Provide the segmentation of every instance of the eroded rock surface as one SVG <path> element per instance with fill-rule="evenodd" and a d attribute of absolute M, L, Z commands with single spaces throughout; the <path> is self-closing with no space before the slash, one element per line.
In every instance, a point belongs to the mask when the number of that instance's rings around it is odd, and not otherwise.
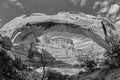
<path fill-rule="evenodd" d="M 54 31 L 65 32 L 67 32 L 77 34 L 81 34 L 85 36 L 86 37 L 90 38 L 95 42 L 101 46 L 105 48 L 106 48 L 106 44 L 103 39 L 104 39 L 104 35 L 101 23 L 101 21 L 104 21 L 106 24 L 108 29 L 110 29 L 115 30 L 116 28 L 113 23 L 112 23 L 108 20 L 104 18 L 91 17 L 85 13 L 84 16 L 79 14 L 70 14 L 69 12 L 63 13 L 59 13 L 56 15 L 48 15 L 40 13 L 33 14 L 28 17 L 24 15 L 16 18 L 9 22 L 1 28 L 0 32 L 4 35 L 8 36 L 12 38 L 13 43 L 17 44 L 22 41 L 23 42 L 24 40 L 31 39 L 31 40 L 46 33 Z M 28 43 L 30 43 L 29 41 Z"/>
<path fill-rule="evenodd" d="M 48 15 L 40 13 L 31 14 L 31 15 L 27 17 L 26 15 L 20 16 L 12 20 L 6 24 L 0 29 L 0 33 L 4 36 L 7 36 L 11 38 L 14 45 L 20 45 L 29 47 L 29 44 L 35 40 L 36 39 L 47 33 L 51 33 L 55 31 L 60 32 L 65 32 L 84 36 L 86 38 L 82 39 L 81 38 L 81 42 L 75 43 L 74 48 L 75 48 L 74 50 L 70 49 L 63 48 L 61 49 L 55 48 L 50 45 L 39 45 L 39 48 L 42 48 L 48 52 L 50 52 L 47 54 L 46 52 L 46 59 L 50 60 L 51 58 L 56 60 L 59 61 L 55 63 L 56 65 L 52 64 L 51 65 L 51 66 L 58 67 L 57 64 L 60 60 L 61 61 L 69 66 L 68 64 L 72 65 L 74 64 L 78 64 L 76 57 L 77 56 L 82 53 L 89 53 L 89 51 L 92 46 L 92 50 L 94 53 L 101 52 L 99 53 L 104 53 L 104 50 L 108 48 L 108 47 L 104 39 L 105 36 L 103 30 L 101 22 L 103 21 L 106 25 L 106 27 L 107 31 L 111 30 L 117 32 L 118 32 L 118 27 L 107 19 L 105 18 L 100 18 L 86 14 L 74 14 L 67 12 L 63 13 L 59 13 L 55 15 Z M 20 55 L 20 52 L 18 55 L 26 56 L 28 53 L 23 50 L 20 51 L 22 51 Z M 60 65 L 64 65 L 62 64 L 60 63 Z M 65 54 L 68 53 L 68 55 Z M 65 64 L 64 67 L 66 67 Z M 63 36 L 66 34 L 62 35 Z M 39 58 L 38 61 L 39 63 Z"/>

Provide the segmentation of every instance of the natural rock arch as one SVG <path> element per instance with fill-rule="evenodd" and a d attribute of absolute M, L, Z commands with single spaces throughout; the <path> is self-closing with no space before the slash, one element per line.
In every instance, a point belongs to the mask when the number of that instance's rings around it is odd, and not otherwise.
<path fill-rule="evenodd" d="M 101 21 L 105 21 L 110 27 L 107 28 L 110 29 L 115 29 L 114 24 L 109 22 L 108 20 L 103 18 L 99 19 L 97 19 L 97 17 L 92 16 L 85 14 L 82 16 L 79 14 L 70 14 L 69 12 L 67 13 L 59 13 L 56 15 L 48 15 L 40 13 L 36 13 L 31 15 L 28 17 L 27 17 L 24 15 L 16 18 L 11 21 L 2 27 L 0 31 L 2 35 L 7 36 L 11 38 L 13 43 L 15 44 L 19 44 L 20 42 L 24 42 L 26 40 L 27 43 L 31 43 L 28 41 L 31 41 L 36 38 L 40 36 L 49 32 L 56 31 L 63 32 L 67 32 L 77 34 L 81 34 L 88 38 L 90 38 L 95 42 L 102 47 L 107 49 L 107 45 L 104 39 L 104 35 L 101 23 Z M 112 27 L 110 26 L 112 25 Z"/>

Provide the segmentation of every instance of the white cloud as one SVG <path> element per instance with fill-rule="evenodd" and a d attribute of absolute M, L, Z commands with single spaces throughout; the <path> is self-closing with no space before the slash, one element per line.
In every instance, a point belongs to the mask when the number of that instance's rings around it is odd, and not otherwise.
<path fill-rule="evenodd" d="M 111 5 L 111 6 L 107 14 L 108 16 L 112 14 L 117 14 L 120 8 L 120 6 L 118 4 L 115 4 Z"/>
<path fill-rule="evenodd" d="M 101 2 L 100 1 L 96 1 L 94 4 L 93 8 L 94 10 L 97 6 L 101 5 Z"/>
<path fill-rule="evenodd" d="M 79 2 L 81 1 L 79 0 L 69 0 L 75 5 Z"/>
<path fill-rule="evenodd" d="M 108 1 L 104 0 L 106 1 L 101 2 L 103 1 L 96 1 L 93 6 L 93 10 L 94 9 L 98 6 L 100 6 L 102 8 L 109 7 L 110 2 L 107 0 Z"/>
<path fill-rule="evenodd" d="M 10 8 L 8 4 L 8 2 L 7 4 L 4 0 L 2 3 L 4 8 L 9 9 Z"/>
<path fill-rule="evenodd" d="M 23 8 L 22 2 L 21 4 L 19 0 L 7 0 L 10 4 L 20 8 L 20 9 L 24 11 L 24 6 Z"/>
<path fill-rule="evenodd" d="M 87 0 L 81 0 L 80 5 L 81 6 L 83 7 L 86 6 Z"/>
<path fill-rule="evenodd" d="M 97 11 L 97 15 L 102 15 L 109 18 L 109 19 L 113 20 L 117 19 L 116 18 L 120 13 L 119 14 L 120 6 L 120 0 L 94 0 L 93 3 L 94 3 L 93 8 L 94 9 L 96 9 L 99 5 L 100 8 L 98 12 Z M 74 3 L 74 5 L 78 4 L 79 3 L 81 7 L 87 6 L 86 5 L 88 0 L 69 0 Z M 91 1 L 92 1 L 93 0 L 91 0 Z"/>
<path fill-rule="evenodd" d="M 98 14 L 107 13 L 109 10 L 109 3 L 111 3 L 107 0 L 103 1 L 104 2 L 100 1 L 96 1 L 93 6 L 93 9 L 96 9 L 98 5 L 99 6 L 102 8 L 96 13 Z"/>
<path fill-rule="evenodd" d="M 71 0 L 69 1 L 73 2 L 73 3 L 75 6 L 78 2 L 82 8 L 83 7 L 86 6 L 87 0 Z"/>
<path fill-rule="evenodd" d="M 105 13 L 105 16 L 108 17 L 115 18 L 117 14 L 120 9 L 120 7 L 117 3 L 111 4 L 112 0 L 104 0 L 103 2 L 99 1 L 96 1 L 94 4 L 93 9 L 94 9 L 98 6 L 102 7 L 101 8 L 97 13 L 97 14 L 101 14 Z"/>
<path fill-rule="evenodd" d="M 106 13 L 109 9 L 109 7 L 105 7 L 101 9 L 97 12 L 97 14 Z"/>

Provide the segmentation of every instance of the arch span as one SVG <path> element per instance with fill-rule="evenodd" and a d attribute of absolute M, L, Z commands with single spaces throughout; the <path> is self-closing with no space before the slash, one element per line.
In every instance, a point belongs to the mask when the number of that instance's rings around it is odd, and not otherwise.
<path fill-rule="evenodd" d="M 107 49 L 107 45 L 104 39 L 104 35 L 103 30 L 101 24 L 102 19 L 98 19 L 94 17 L 89 17 L 88 15 L 82 16 L 79 14 L 62 13 L 58 13 L 57 15 L 49 15 L 43 14 L 45 15 L 38 13 L 40 14 L 34 15 L 32 15 L 28 17 L 24 16 L 21 16 L 14 19 L 1 28 L 1 31 L 0 31 L 5 37 L 5 35 L 11 38 L 13 43 L 16 44 L 18 44 L 26 40 L 26 43 L 30 43 L 30 41 L 34 40 L 36 38 L 45 34 L 49 32 L 56 31 L 63 32 L 67 32 L 77 34 L 81 34 L 88 38 L 90 38 L 99 45 L 104 48 Z M 115 29 L 112 27 L 113 28 L 108 27 L 111 29 Z M 112 25 L 114 24 L 108 23 Z"/>

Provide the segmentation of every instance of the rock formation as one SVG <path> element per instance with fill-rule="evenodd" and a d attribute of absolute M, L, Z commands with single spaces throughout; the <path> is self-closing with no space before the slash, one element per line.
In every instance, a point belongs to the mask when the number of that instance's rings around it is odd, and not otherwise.
<path fill-rule="evenodd" d="M 104 49 L 108 49 L 108 46 L 105 41 L 105 37 L 103 29 L 101 22 L 104 22 L 107 31 L 111 30 L 115 32 L 117 32 L 119 31 L 118 26 L 113 23 L 107 19 L 106 18 L 91 16 L 87 14 L 74 14 L 67 12 L 62 12 L 55 15 L 49 15 L 41 13 L 34 13 L 29 16 L 23 15 L 24 16 L 20 16 L 12 20 L 6 24 L 0 29 L 0 33 L 4 36 L 7 36 L 11 38 L 14 45 L 18 45 L 21 44 L 25 46 L 29 46 L 30 43 L 41 36 L 47 33 L 50 33 L 55 31 L 60 32 L 65 32 L 69 33 L 82 35 L 87 38 L 89 38 L 84 41 L 84 39 L 80 42 L 75 44 L 76 51 L 69 50 L 63 50 L 51 49 L 50 47 L 46 46 L 43 48 L 47 51 L 57 60 L 64 61 L 62 62 L 71 64 L 75 63 L 76 64 L 75 56 L 76 56 L 81 53 L 79 52 L 78 51 L 78 50 L 82 51 L 83 49 L 83 53 L 87 53 L 88 52 L 84 52 L 85 51 L 89 50 L 92 46 L 94 52 L 100 52 L 100 50 L 104 51 Z M 69 53 L 69 57 L 68 57 L 64 54 Z M 75 51 L 78 53 L 76 55 L 76 52 Z M 39 47 L 41 47 L 40 45 Z"/>
<path fill-rule="evenodd" d="M 102 18 L 92 17 L 86 14 L 86 16 L 84 13 L 84 16 L 80 14 L 71 14 L 68 12 L 62 12 L 64 13 L 59 13 L 56 15 L 48 15 L 40 13 L 36 13 L 32 14 L 28 17 L 24 15 L 16 18 L 6 24 L 2 27 L 0 31 L 2 34 L 3 35 L 9 36 L 14 44 L 17 44 L 22 41 L 23 42 L 24 40 L 31 39 L 31 40 L 36 38 L 46 33 L 54 31 L 65 32 L 67 32 L 77 34 L 81 34 L 85 36 L 86 37 L 90 38 L 95 42 L 102 47 L 106 48 L 106 44 L 104 40 L 104 35 L 103 30 L 101 25 L 101 21 L 104 21 L 106 24 L 108 29 L 116 30 L 117 27 L 113 26 L 114 24 L 112 23 L 108 20 L 104 18 Z M 29 41 L 25 41 L 28 42 L 29 44 Z"/>

